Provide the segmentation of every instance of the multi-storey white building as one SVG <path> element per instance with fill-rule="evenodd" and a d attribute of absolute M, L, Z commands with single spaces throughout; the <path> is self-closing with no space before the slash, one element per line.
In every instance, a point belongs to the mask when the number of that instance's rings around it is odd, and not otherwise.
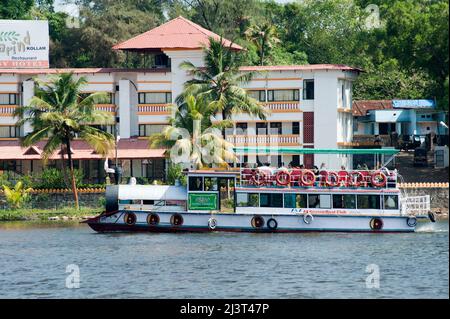
<path fill-rule="evenodd" d="M 118 156 L 124 168 L 124 176 L 162 178 L 165 165 L 162 150 L 149 150 L 145 137 L 161 131 L 168 121 L 169 111 L 168 107 L 182 91 L 185 83 L 191 76 L 179 67 L 182 61 L 190 61 L 197 66 L 203 66 L 203 48 L 208 42 L 208 37 L 220 37 L 181 16 L 149 31 L 118 45 L 114 49 L 142 52 L 154 56 L 154 66 L 147 69 L 121 69 L 99 68 L 69 69 L 0 69 L 0 170 L 14 170 L 22 174 L 41 170 L 40 155 L 42 143 L 30 148 L 21 148 L 18 138 L 27 134 L 32 129 L 28 126 L 16 127 L 16 119 L 12 114 L 17 106 L 26 105 L 32 96 L 36 78 L 45 79 L 52 74 L 63 72 L 72 72 L 77 76 L 84 76 L 89 80 L 84 92 L 106 91 L 110 94 L 110 101 L 97 107 L 116 115 L 120 139 Z M 241 72 L 255 72 L 255 76 L 245 87 L 249 94 L 261 102 L 271 112 L 266 121 L 243 114 L 233 115 L 234 129 L 227 132 L 227 139 L 237 146 L 281 146 L 287 148 L 339 148 L 351 146 L 353 130 L 352 103 L 352 84 L 361 70 L 349 66 L 325 64 L 321 65 L 277 66 L 250 66 L 241 68 Z M 351 159 L 345 157 L 332 159 L 325 155 L 287 155 L 266 157 L 256 153 L 247 154 L 242 160 L 251 163 L 271 161 L 272 165 L 287 164 L 291 162 L 308 166 L 325 162 L 334 167 L 342 165 L 351 166 Z M 90 177 L 101 180 L 104 176 L 103 163 L 98 155 L 93 153 L 82 141 L 74 143 L 73 151 L 78 167 L 83 168 Z M 226 45 L 237 51 L 242 50 L 240 46 L 224 40 Z M 114 126 L 105 126 L 105 130 L 114 131 Z M 59 159 L 61 154 L 54 154 L 53 159 Z M 220 115 L 212 121 L 221 120 Z"/>

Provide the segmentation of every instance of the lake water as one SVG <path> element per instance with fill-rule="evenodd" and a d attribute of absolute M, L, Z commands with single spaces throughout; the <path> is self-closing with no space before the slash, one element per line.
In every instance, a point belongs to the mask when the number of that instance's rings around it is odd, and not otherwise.
<path fill-rule="evenodd" d="M 0 298 L 449 298 L 449 247 L 448 222 L 421 225 L 417 233 L 405 234 L 360 234 L 338 233 L 274 234 L 216 233 L 202 234 L 98 234 L 83 224 L 50 222 L 46 223 L 15 222 L 2 222 L 0 226 Z M 77 274 L 76 266 L 79 270 L 79 288 L 70 289 L 66 287 L 66 278 Z M 69 287 L 75 282 L 68 279 Z M 379 282 L 376 276 L 379 270 Z M 366 281 L 368 275 L 369 288 Z"/>

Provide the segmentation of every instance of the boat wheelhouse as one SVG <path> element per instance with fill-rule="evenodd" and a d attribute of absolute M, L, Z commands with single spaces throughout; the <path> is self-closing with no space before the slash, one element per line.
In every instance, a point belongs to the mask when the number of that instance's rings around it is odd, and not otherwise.
<path fill-rule="evenodd" d="M 296 168 L 273 168 L 265 166 L 256 168 L 243 167 L 236 171 L 203 170 L 187 171 L 187 186 L 129 185 L 116 185 L 107 187 L 106 212 L 86 222 L 96 231 L 142 231 L 165 232 L 194 231 L 294 232 L 317 231 L 365 232 L 407 232 L 414 231 L 419 218 L 429 218 L 434 222 L 434 216 L 430 212 L 430 196 L 407 197 L 399 190 L 397 182 L 399 178 L 395 170 L 389 170 L 384 166 L 378 170 L 316 170 Z M 390 161 L 397 151 L 393 150 L 356 150 L 359 153 L 368 153 L 378 155 L 390 155 Z M 355 150 L 307 150 L 306 152 L 317 151 L 327 153 L 352 154 Z"/>

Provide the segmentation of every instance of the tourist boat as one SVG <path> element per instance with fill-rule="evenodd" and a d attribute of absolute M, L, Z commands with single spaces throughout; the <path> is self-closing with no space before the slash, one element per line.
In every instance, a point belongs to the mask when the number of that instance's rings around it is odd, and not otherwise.
<path fill-rule="evenodd" d="M 436 217 L 430 212 L 430 195 L 409 197 L 400 191 L 397 181 L 399 177 L 396 171 L 384 168 L 379 170 L 340 170 L 340 171 L 259 167 L 261 168 L 242 168 L 238 171 L 230 170 L 203 170 L 187 171 L 187 185 L 111 185 L 106 187 L 106 210 L 98 216 L 84 221 L 94 230 L 100 232 L 122 231 L 173 232 L 205 232 L 222 231 L 245 232 L 270 232 L 274 233 L 291 232 L 411 232 L 415 231 L 418 219 L 429 219 L 434 222 Z M 377 151 L 367 150 L 372 153 Z"/>

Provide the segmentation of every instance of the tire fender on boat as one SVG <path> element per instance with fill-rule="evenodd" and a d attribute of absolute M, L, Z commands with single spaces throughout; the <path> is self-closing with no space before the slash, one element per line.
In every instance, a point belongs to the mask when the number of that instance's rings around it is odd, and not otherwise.
<path fill-rule="evenodd" d="M 150 225 L 158 225 L 160 221 L 160 219 L 158 215 L 159 214 L 154 213 L 150 213 L 149 215 L 148 213 L 147 219 L 147 223 Z"/>
<path fill-rule="evenodd" d="M 170 221 L 173 226 L 181 226 L 183 223 L 183 218 L 181 214 L 177 213 L 176 213 L 171 216 Z"/>
<path fill-rule="evenodd" d="M 278 222 L 273 218 L 271 218 L 267 220 L 267 227 L 272 230 L 273 230 L 277 229 L 278 225 Z"/>
<path fill-rule="evenodd" d="M 417 225 L 417 221 L 416 217 L 415 217 L 411 216 L 413 217 L 408 217 L 406 221 L 408 226 L 411 227 L 415 227 Z"/>
<path fill-rule="evenodd" d="M 264 225 L 264 218 L 258 215 L 255 215 L 251 220 L 251 224 L 253 228 L 262 228 Z"/>
<path fill-rule="evenodd" d="M 131 226 L 136 224 L 136 215 L 134 213 L 130 212 L 124 214 L 124 218 L 123 219 L 126 224 Z"/>
<path fill-rule="evenodd" d="M 209 217 L 208 223 L 208 227 L 212 230 L 214 230 L 217 226 L 217 220 L 211 217 L 210 219 Z"/>
<path fill-rule="evenodd" d="M 381 230 L 383 227 L 383 222 L 381 218 L 372 218 L 369 224 L 371 229 L 374 230 Z"/>
<path fill-rule="evenodd" d="M 314 218 L 312 214 L 310 213 L 308 213 L 303 216 L 303 220 L 305 224 L 311 224 L 309 223 L 313 222 Z"/>

